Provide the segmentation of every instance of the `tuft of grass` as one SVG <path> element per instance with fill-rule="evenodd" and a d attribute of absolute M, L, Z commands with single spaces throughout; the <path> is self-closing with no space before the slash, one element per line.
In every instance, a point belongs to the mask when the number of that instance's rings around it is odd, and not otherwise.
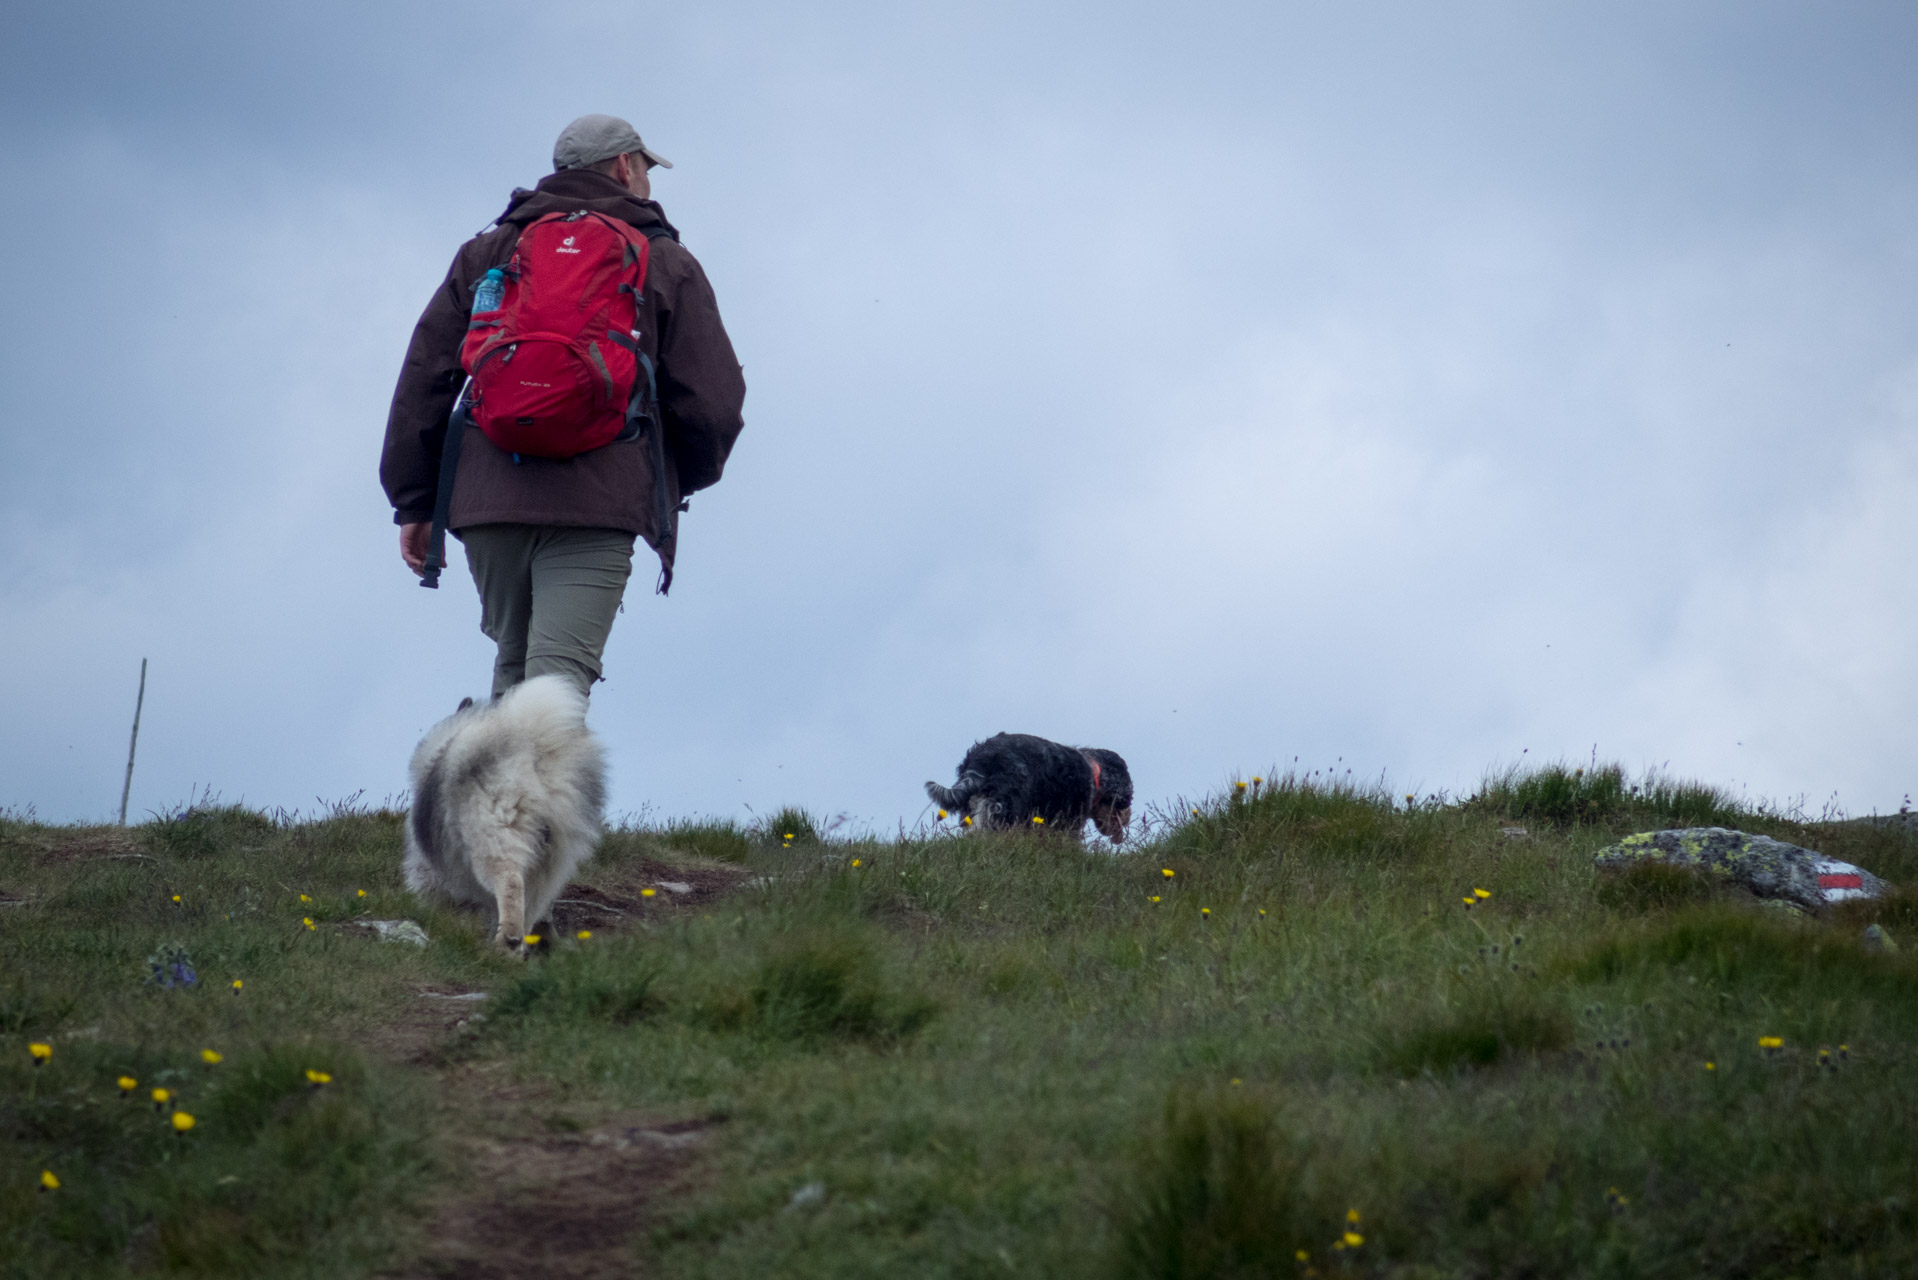
<path fill-rule="evenodd" d="M 46 1035 L 58 1028 L 72 1015 L 79 1003 L 77 997 L 44 985 L 29 986 L 22 978 L 15 978 L 4 986 L 0 986 L 0 1035 Z"/>
<path fill-rule="evenodd" d="M 551 954 L 508 987 L 494 1002 L 492 1014 L 502 1021 L 535 1017 L 549 1021 L 579 1020 L 625 1025 L 658 1011 L 664 1003 L 655 989 L 661 972 L 659 964 L 629 940 L 610 939 L 589 947 L 565 947 Z"/>
<path fill-rule="evenodd" d="M 1160 1131 L 1136 1156 L 1129 1184 L 1118 1189 L 1114 1207 L 1115 1275 L 1143 1280 L 1246 1280 L 1299 1273 L 1298 1251 L 1318 1245 L 1329 1232 L 1301 1230 L 1301 1220 L 1309 1217 L 1302 1194 L 1308 1153 L 1280 1132 L 1268 1108 L 1242 1091 L 1210 1091 L 1188 1097 L 1176 1088 L 1168 1098 Z"/>
<path fill-rule="evenodd" d="M 1832 919 L 1838 924 L 1861 929 L 1871 924 L 1879 924 L 1892 932 L 1895 940 L 1901 945 L 1907 940 L 1918 941 L 1918 886 L 1894 887 L 1882 897 L 1874 899 L 1855 899 L 1836 905 L 1831 912 Z"/>
<path fill-rule="evenodd" d="M 1725 895 L 1726 886 L 1708 870 L 1640 859 L 1620 869 L 1602 873 L 1596 882 L 1595 895 L 1599 902 L 1617 911 L 1641 914 L 1706 902 Z"/>
<path fill-rule="evenodd" d="M 897 996 L 885 989 L 873 945 L 848 927 L 787 932 L 770 941 L 749 984 L 721 997 L 714 1007 L 718 1023 L 748 1029 L 771 1038 L 805 1042 L 828 1040 L 896 1041 L 912 1035 L 933 1018 L 937 1006 L 926 998 Z"/>
<path fill-rule="evenodd" d="M 815 846 L 823 843 L 823 837 L 812 814 L 803 807 L 787 806 L 755 824 L 748 830 L 752 841 L 765 846 L 780 847 L 789 843 L 793 846 Z"/>
<path fill-rule="evenodd" d="M 1626 828 L 1713 826 L 1737 827 L 1763 815 L 1734 801 L 1727 793 L 1703 783 L 1671 779 L 1655 772 L 1633 782 L 1617 764 L 1594 762 L 1590 767 L 1569 767 L 1562 763 L 1513 767 L 1488 775 L 1467 806 L 1521 821 L 1568 829 L 1580 827 Z"/>
<path fill-rule="evenodd" d="M 1617 982 L 1631 978 L 1643 979 L 1677 970 L 1725 987 L 1748 987 L 1770 992 L 1799 991 L 1809 998 L 1831 1000 L 1874 992 L 1893 998 L 1913 1015 L 1918 1015 L 1912 996 L 1918 976 L 1918 958 L 1904 953 L 1882 957 L 1865 951 L 1853 935 L 1838 936 L 1779 913 L 1744 910 L 1728 906 L 1707 906 L 1650 918 L 1635 928 L 1621 929 L 1595 938 L 1580 950 L 1568 954 L 1554 967 L 1583 982 Z"/>
<path fill-rule="evenodd" d="M 676 821 L 668 824 L 662 835 L 662 841 L 671 848 L 703 858 L 729 862 L 745 862 L 750 855 L 751 843 L 749 836 L 731 821 L 708 820 L 704 821 Z"/>
<path fill-rule="evenodd" d="M 1481 1068 L 1522 1057 L 1561 1050 L 1571 1045 L 1574 1030 L 1571 1018 L 1561 1009 L 1544 1000 L 1513 992 L 1494 998 L 1479 994 L 1413 1021 L 1387 1042 L 1384 1059 L 1389 1068 L 1405 1076 L 1425 1072 L 1441 1074 L 1464 1068 Z"/>
<path fill-rule="evenodd" d="M 1289 845 L 1309 847 L 1315 855 L 1364 859 L 1405 856 L 1432 835 L 1428 825 L 1403 821 L 1393 797 L 1379 784 L 1364 784 L 1346 776 L 1323 779 L 1290 771 L 1255 786 L 1229 788 L 1223 796 L 1197 803 L 1182 799 L 1170 809 L 1151 813 L 1148 824 L 1162 833 L 1153 846 L 1160 857 L 1249 860 L 1264 858 Z"/>
<path fill-rule="evenodd" d="M 236 805 L 210 805 L 188 808 L 150 823 L 144 829 L 148 848 L 154 855 L 186 859 L 208 858 L 239 846 L 264 843 L 280 833 L 279 824 L 265 814 Z"/>

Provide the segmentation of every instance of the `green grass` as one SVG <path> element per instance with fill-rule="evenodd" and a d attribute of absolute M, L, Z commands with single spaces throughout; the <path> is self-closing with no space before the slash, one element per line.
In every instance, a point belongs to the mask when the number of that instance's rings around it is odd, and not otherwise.
<path fill-rule="evenodd" d="M 741 863 L 752 879 L 698 910 L 657 908 L 520 965 L 490 952 L 476 920 L 413 902 L 397 887 L 398 818 L 350 811 L 304 824 L 211 808 L 118 834 L 0 822 L 0 894 L 32 901 L 0 912 L 0 1265 L 9 1274 L 368 1274 L 423 1187 L 455 1182 L 438 1153 L 449 1114 L 427 1065 L 382 1049 L 382 1029 L 423 985 L 493 990 L 490 1017 L 451 1051 L 462 1065 L 540 1087 L 542 1114 L 714 1117 L 694 1176 L 648 1207 L 634 1266 L 658 1275 L 1179 1277 L 1293 1276 L 1875 1276 L 1917 1273 L 1918 915 L 1908 894 L 1806 920 L 1754 907 L 1679 873 L 1596 877 L 1591 856 L 1619 833 L 1672 823 L 1737 825 L 1817 848 L 1918 887 L 1918 847 L 1901 827 L 1813 824 L 1692 784 L 1556 768 L 1498 775 L 1465 802 L 1411 801 L 1351 782 L 1280 776 L 1156 814 L 1143 841 L 1118 853 L 1034 835 L 845 841 L 794 809 L 747 829 L 711 822 L 612 832 L 585 879 L 611 887 L 637 860 Z M 119 1073 L 176 1081 L 201 1123 L 184 1139 L 111 1083 Z M 357 914 L 419 918 L 434 938 L 426 950 L 372 943 L 341 926 Z M 147 956 L 171 942 L 192 954 L 201 985 L 165 991 L 145 981 Z M 1871 920 L 1904 946 L 1884 955 L 1859 943 Z M 302 1073 L 324 1059 L 336 1083 L 315 1091 Z M 56 1044 L 46 1068 L 27 1065 L 30 1039 Z M 60 1191 L 34 1191 L 39 1169 L 59 1167 Z"/>

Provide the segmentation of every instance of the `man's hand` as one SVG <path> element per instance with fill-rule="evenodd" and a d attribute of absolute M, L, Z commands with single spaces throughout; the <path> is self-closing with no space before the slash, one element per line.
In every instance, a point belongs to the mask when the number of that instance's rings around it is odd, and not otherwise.
<path fill-rule="evenodd" d="M 431 528 L 430 522 L 403 524 L 400 528 L 400 549 L 403 560 L 416 575 L 424 576 L 426 558 L 429 547 Z"/>

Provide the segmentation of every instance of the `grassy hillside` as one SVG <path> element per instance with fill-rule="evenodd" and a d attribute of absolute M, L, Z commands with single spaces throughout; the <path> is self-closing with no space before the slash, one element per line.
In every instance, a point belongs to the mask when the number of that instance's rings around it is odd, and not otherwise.
<path fill-rule="evenodd" d="M 701 1277 L 1834 1276 L 1918 1274 L 1918 894 L 1802 920 L 1674 874 L 1598 881 L 1590 856 L 1619 833 L 1706 821 L 1774 833 L 1918 887 L 1918 847 L 1903 824 L 1806 824 L 1740 808 L 1708 788 L 1551 768 L 1502 776 L 1462 803 L 1410 801 L 1318 775 L 1245 785 L 1164 816 L 1122 854 L 1032 836 L 823 841 L 800 812 L 753 831 L 700 823 L 615 831 L 560 909 L 548 950 L 524 963 L 491 952 L 475 919 L 414 901 L 398 887 L 399 816 L 346 810 L 311 822 L 206 806 L 126 831 L 0 822 L 0 1275 L 488 1276 L 638 1274 Z M 417 919 L 432 937 L 425 949 L 377 940 L 357 918 Z M 1889 955 L 1860 944 L 1873 920 L 1907 947 Z M 149 981 L 183 951 L 194 985 Z"/>

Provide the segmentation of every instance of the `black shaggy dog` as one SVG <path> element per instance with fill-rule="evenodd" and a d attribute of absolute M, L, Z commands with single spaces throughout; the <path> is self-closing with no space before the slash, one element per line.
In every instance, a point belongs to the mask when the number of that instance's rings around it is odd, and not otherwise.
<path fill-rule="evenodd" d="M 1118 754 L 1109 750 L 1072 748 L 1033 735 L 1000 733 L 971 747 L 959 765 L 956 785 L 950 789 L 929 781 L 925 789 L 934 802 L 953 813 L 969 817 L 974 827 L 1007 829 L 1034 826 L 1033 818 L 1042 818 L 1045 829 L 1063 831 L 1077 837 L 1088 817 L 1115 844 L 1124 841 L 1134 790 L 1126 764 Z"/>

